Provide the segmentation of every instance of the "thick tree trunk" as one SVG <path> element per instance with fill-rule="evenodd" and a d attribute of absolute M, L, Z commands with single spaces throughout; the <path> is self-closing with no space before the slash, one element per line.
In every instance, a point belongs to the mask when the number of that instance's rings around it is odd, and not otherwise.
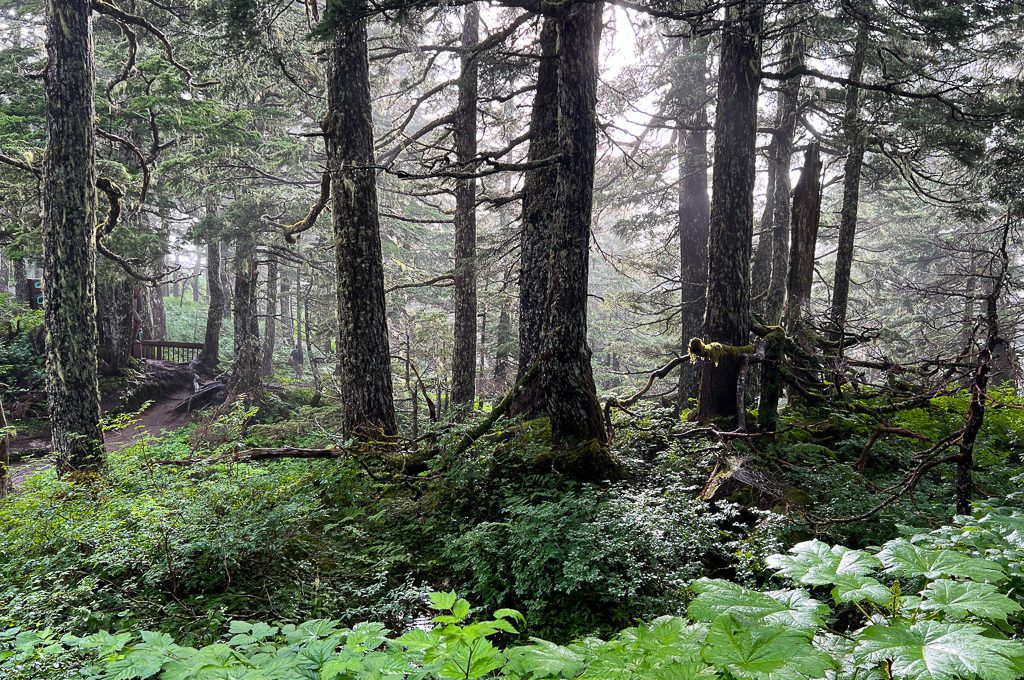
<path fill-rule="evenodd" d="M 136 328 L 134 318 L 133 310 L 136 303 L 133 283 L 124 277 L 107 275 L 97 278 L 97 306 L 104 311 L 97 317 L 99 343 L 98 356 L 102 372 L 111 375 L 121 375 L 130 365 L 132 347 L 134 341 L 133 332 Z"/>
<path fill-rule="evenodd" d="M 328 114 L 324 127 L 333 204 L 332 217 L 337 268 L 337 296 L 340 331 L 338 347 L 338 383 L 343 411 L 342 429 L 345 433 L 367 436 L 396 433 L 396 427 L 385 302 L 384 279 L 377 198 L 367 46 L 366 20 L 362 18 L 340 18 L 330 50 L 331 57 L 328 88 Z M 365 3 L 357 1 L 355 11 L 362 9 Z"/>
<path fill-rule="evenodd" d="M 225 301 L 222 284 L 220 241 L 214 237 L 209 237 L 207 243 L 207 287 L 209 302 L 205 331 L 203 347 L 198 356 L 196 362 L 210 371 L 218 367 L 219 361 L 220 338 L 223 321 Z"/>
<path fill-rule="evenodd" d="M 516 381 L 520 381 L 537 358 L 540 350 L 545 301 L 547 297 L 549 257 L 551 250 L 551 227 L 554 217 L 557 165 L 552 163 L 526 171 L 524 179 L 521 236 L 521 262 L 519 274 L 519 360 Z M 528 161 L 534 163 L 553 157 L 558 153 L 558 28 L 556 19 L 546 17 L 540 33 L 541 55 L 529 129 L 530 141 Z M 523 405 L 518 403 L 510 410 L 521 413 Z"/>
<path fill-rule="evenodd" d="M 710 207 L 708 195 L 707 102 L 707 38 L 687 36 L 681 39 L 675 82 L 677 103 L 678 221 L 680 260 L 681 311 L 680 315 L 681 347 L 686 348 L 691 338 L 700 335 L 704 313 L 708 266 L 707 262 Z M 679 370 L 679 401 L 682 408 L 688 407 L 689 400 L 698 397 L 701 370 L 697 364 L 683 364 Z"/>
<path fill-rule="evenodd" d="M 820 146 L 813 142 L 806 152 L 803 168 L 794 193 L 792 215 L 792 238 L 789 262 L 789 271 L 785 320 L 787 330 L 793 335 L 799 335 L 810 304 L 814 270 L 815 251 L 820 220 L 821 190 L 821 173 Z"/>
<path fill-rule="evenodd" d="M 51 430 L 59 474 L 97 468 L 102 462 L 104 449 L 99 407 L 95 281 L 96 253 L 95 249 L 96 199 L 94 83 L 91 10 L 90 0 L 46 0 L 46 47 L 49 58 L 45 80 L 47 144 L 44 162 L 43 215 L 44 277 L 46 282 L 44 316 L 47 333 L 47 389 Z"/>
<path fill-rule="evenodd" d="M 476 178 L 456 179 L 455 197 L 456 207 L 454 219 L 455 230 L 454 299 L 454 347 L 452 365 L 452 402 L 457 406 L 472 405 L 475 394 L 477 338 L 476 198 Z M 464 9 L 462 40 L 461 73 L 458 85 L 458 104 L 454 129 L 454 139 L 457 161 L 462 172 L 472 172 L 476 169 L 475 158 L 477 153 L 478 57 L 475 51 L 479 38 L 479 6 L 471 2 Z"/>
<path fill-rule="evenodd" d="M 847 147 L 847 156 L 844 165 L 843 194 L 830 319 L 835 336 L 841 343 L 846 324 L 858 213 L 860 181 L 866 142 L 859 113 L 860 97 L 858 88 L 850 85 L 847 90 L 844 125 Z M 853 82 L 862 80 L 867 47 L 868 33 L 866 26 L 862 25 L 857 35 L 849 77 Z"/>
<path fill-rule="evenodd" d="M 263 345 L 259 330 L 258 315 L 258 268 L 255 239 L 251 232 L 240 231 L 235 239 L 235 259 L 233 309 L 234 341 L 234 358 L 227 392 L 234 397 L 242 394 L 253 395 L 261 389 L 260 371 Z"/>
<path fill-rule="evenodd" d="M 541 391 L 546 395 L 546 410 L 550 418 L 555 467 L 569 476 L 582 479 L 606 479 L 620 474 L 604 445 L 607 438 L 591 366 L 591 353 L 587 343 L 587 323 L 589 248 L 596 152 L 596 100 L 598 77 L 598 55 L 603 24 L 603 2 L 573 4 L 559 23 L 559 57 L 558 128 L 559 150 L 562 156 L 557 173 L 557 198 L 552 227 L 548 290 L 539 362 Z"/>
<path fill-rule="evenodd" d="M 705 341 L 734 345 L 747 345 L 750 325 L 750 264 L 753 229 L 753 200 L 758 92 L 760 79 L 761 33 L 763 21 L 763 3 L 746 0 L 729 6 L 723 31 L 719 75 L 719 99 L 716 115 L 709 244 L 709 279 L 703 331 Z M 703 361 L 698 416 L 702 422 L 718 417 L 736 418 L 737 412 L 736 388 L 742 361 L 732 356 L 724 356 L 718 364 Z"/>
<path fill-rule="evenodd" d="M 262 375 L 269 376 L 273 374 L 274 366 L 273 361 L 276 342 L 276 332 L 278 321 L 277 313 L 279 280 L 278 271 L 278 256 L 272 252 L 268 257 L 267 270 L 267 291 L 264 342 L 262 361 Z"/>

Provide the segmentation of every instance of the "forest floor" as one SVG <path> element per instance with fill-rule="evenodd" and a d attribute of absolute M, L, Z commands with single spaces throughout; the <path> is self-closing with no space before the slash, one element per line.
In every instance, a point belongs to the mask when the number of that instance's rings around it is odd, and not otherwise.
<path fill-rule="evenodd" d="M 127 448 L 146 435 L 157 437 L 166 430 L 172 430 L 180 427 L 188 422 L 190 414 L 176 409 L 177 405 L 192 394 L 190 389 L 183 386 L 169 391 L 156 400 L 129 426 L 121 429 L 109 430 L 105 433 L 105 442 L 108 449 L 115 451 Z M 16 437 L 10 442 L 11 463 L 10 472 L 12 484 L 16 489 L 28 477 L 53 465 L 51 433 L 48 428 Z M 111 413 L 118 405 L 117 399 L 104 399 L 104 413 Z"/>

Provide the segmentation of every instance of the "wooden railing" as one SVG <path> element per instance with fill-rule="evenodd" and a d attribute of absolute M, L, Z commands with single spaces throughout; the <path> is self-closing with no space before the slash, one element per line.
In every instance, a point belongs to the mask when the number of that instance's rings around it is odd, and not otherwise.
<path fill-rule="evenodd" d="M 138 358 L 161 360 L 179 363 L 186 363 L 196 358 L 203 347 L 203 343 L 142 340 L 134 342 L 132 354 Z"/>

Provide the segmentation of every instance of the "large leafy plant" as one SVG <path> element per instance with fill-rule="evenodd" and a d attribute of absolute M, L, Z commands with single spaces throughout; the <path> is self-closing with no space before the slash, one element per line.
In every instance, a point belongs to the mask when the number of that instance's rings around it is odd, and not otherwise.
<path fill-rule="evenodd" d="M 111 680 L 231 678 L 242 680 L 336 680 L 354 678 L 432 678 L 472 680 L 487 677 L 540 679 L 628 678 L 776 680 L 821 678 L 879 680 L 1012 680 L 1024 676 L 1024 646 L 1021 642 L 1021 567 L 1024 556 L 1024 513 L 992 509 L 979 519 L 962 518 L 961 525 L 890 541 L 877 550 L 852 550 L 811 540 L 769 560 L 771 568 L 796 587 L 760 592 L 725 580 L 701 579 L 691 585 L 694 596 L 684 616 L 667 616 L 625 630 L 608 640 L 589 638 L 564 646 L 538 639 L 516 645 L 524 619 L 516 610 L 497 610 L 490 619 L 471 622 L 469 602 L 451 593 L 431 593 L 429 605 L 437 615 L 401 636 L 391 638 L 381 624 L 361 624 L 347 630 L 326 619 L 279 627 L 261 623 L 234 622 L 225 641 L 199 648 L 179 645 L 163 633 L 105 633 L 56 640 L 46 631 L 10 631 L 0 637 L 0 666 L 79 654 L 96 661 L 84 674 Z"/>

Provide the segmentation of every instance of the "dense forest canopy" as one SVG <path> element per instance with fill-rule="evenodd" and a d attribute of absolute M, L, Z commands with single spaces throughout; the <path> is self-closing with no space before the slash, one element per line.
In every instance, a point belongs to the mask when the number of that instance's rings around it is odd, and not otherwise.
<path fill-rule="evenodd" d="M 1024 6 L 1014 0 L 59 0 L 0 0 L 0 603 L 0 670 L 5 678 L 208 678 L 493 677 L 864 678 L 1011 680 L 1024 675 L 1022 307 L 1020 277 L 1024 263 Z"/>

